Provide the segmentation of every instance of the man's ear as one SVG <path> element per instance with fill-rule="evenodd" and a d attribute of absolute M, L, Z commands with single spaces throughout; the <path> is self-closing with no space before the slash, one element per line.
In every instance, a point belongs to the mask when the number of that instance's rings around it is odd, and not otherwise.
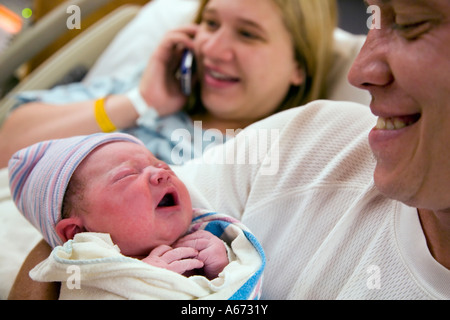
<path fill-rule="evenodd" d="M 56 226 L 56 231 L 57 233 L 64 242 L 73 239 L 76 234 L 85 231 L 83 224 L 80 218 L 78 217 L 71 217 L 61 220 Z"/>

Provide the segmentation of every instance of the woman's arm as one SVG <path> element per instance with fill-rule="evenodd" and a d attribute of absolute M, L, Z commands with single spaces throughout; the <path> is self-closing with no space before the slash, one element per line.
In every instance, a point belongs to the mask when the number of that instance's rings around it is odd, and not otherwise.
<path fill-rule="evenodd" d="M 19 108 L 12 112 L 0 129 L 0 167 L 6 167 L 9 159 L 14 153 L 24 147 L 43 140 L 62 138 L 77 135 L 91 134 L 100 131 L 94 115 L 94 100 L 72 103 L 62 106 L 36 102 L 30 103 Z M 109 117 L 117 128 L 126 128 L 135 125 L 138 115 L 128 98 L 124 95 L 110 95 L 105 102 L 105 109 Z"/>
<path fill-rule="evenodd" d="M 60 286 L 59 283 L 41 282 L 36 282 L 31 279 L 28 274 L 30 270 L 36 266 L 39 263 L 47 258 L 51 252 L 51 249 L 47 243 L 43 240 L 36 245 L 36 246 L 31 252 L 23 264 L 18 274 L 8 297 L 9 300 L 57 300 L 59 296 L 59 290 Z"/>

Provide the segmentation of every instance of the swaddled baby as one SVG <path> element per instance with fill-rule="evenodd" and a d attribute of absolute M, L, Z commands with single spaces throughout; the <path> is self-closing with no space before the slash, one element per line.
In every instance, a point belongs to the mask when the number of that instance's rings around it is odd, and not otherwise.
<path fill-rule="evenodd" d="M 122 262 L 133 266 L 138 261 L 157 268 L 150 268 L 154 275 L 165 277 L 167 270 L 184 276 L 201 275 L 208 281 L 214 280 L 236 256 L 228 245 L 217 236 L 203 228 L 192 228 L 193 219 L 201 218 L 206 212 L 193 209 L 188 190 L 167 164 L 155 158 L 140 141 L 130 135 L 115 133 L 84 136 L 42 142 L 24 149 L 14 155 L 9 164 L 11 192 L 18 207 L 25 217 L 40 230 L 47 241 L 55 249 L 51 256 L 39 266 L 40 272 L 32 271 L 36 279 L 46 281 L 56 281 L 49 271 L 50 267 L 60 268 L 72 264 L 76 265 L 104 263 Z M 188 293 L 187 297 L 210 294 L 201 290 L 197 293 Z M 225 282 L 216 279 L 212 287 L 222 287 Z M 145 298 L 130 293 L 127 297 Z M 85 270 L 86 274 L 94 270 Z"/>

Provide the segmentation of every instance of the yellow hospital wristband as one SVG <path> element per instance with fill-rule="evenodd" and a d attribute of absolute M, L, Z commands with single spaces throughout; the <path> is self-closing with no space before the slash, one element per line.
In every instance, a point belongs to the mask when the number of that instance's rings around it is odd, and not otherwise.
<path fill-rule="evenodd" d="M 104 104 L 106 98 L 102 98 L 95 101 L 94 112 L 96 121 L 102 132 L 108 133 L 118 130 L 115 126 L 111 121 L 108 116 L 105 110 Z"/>

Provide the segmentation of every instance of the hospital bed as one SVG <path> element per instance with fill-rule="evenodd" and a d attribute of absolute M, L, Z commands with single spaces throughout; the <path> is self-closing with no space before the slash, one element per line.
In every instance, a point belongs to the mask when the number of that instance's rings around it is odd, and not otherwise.
<path fill-rule="evenodd" d="M 140 8 L 135 5 L 125 5 L 104 17 L 95 24 L 56 53 L 49 59 L 41 65 L 22 81 L 0 101 L 0 125 L 10 109 L 14 104 L 14 95 L 20 91 L 51 88 L 58 80 L 63 78 L 79 65 L 89 70 L 99 56 L 117 33 L 121 29 L 136 15 Z M 26 29 L 16 37 L 9 48 L 0 54 L 0 85 L 4 85 L 20 66 L 28 61 L 65 32 L 70 32 L 67 26 L 67 20 L 70 16 L 67 12 L 68 5 L 77 5 L 84 17 L 112 0 L 98 0 L 94 1 L 82 0 L 76 0 L 61 4 L 34 25 Z"/>
<path fill-rule="evenodd" d="M 123 75 L 137 61 L 145 61 L 167 30 L 191 21 L 199 0 L 153 0 L 143 7 L 128 5 L 121 7 L 103 18 L 60 50 L 35 70 L 6 96 L 0 102 L 0 125 L 15 102 L 13 95 L 20 91 L 50 88 L 75 67 L 82 65 L 90 70 L 83 81 L 108 74 Z M 19 269 L 26 256 L 42 237 L 20 214 L 11 199 L 8 183 L 8 176 L 6 168 L 2 168 L 0 174 L 0 299 L 6 299 Z M 347 81 L 347 73 L 364 40 L 364 36 L 356 36 L 340 30 L 335 31 L 335 63 L 329 75 L 329 99 L 357 101 L 367 105 L 370 101 L 369 95 L 364 91 L 351 87 Z M 0 64 L 2 71 L 5 63 L 12 63 L 11 52 L 9 57 L 0 56 Z M 58 7 L 59 13 L 63 17 L 68 17 L 63 7 Z M 82 8 L 87 2 L 98 2 L 97 1 L 77 1 Z M 55 13 L 51 13 L 56 15 L 54 19 L 62 19 Z M 30 58 L 30 56 L 16 58 L 25 59 Z M 31 37 L 37 37 L 36 33 L 32 33 Z M 20 63 L 15 61 L 16 66 Z M 47 21 L 48 25 L 53 25 Z"/>

